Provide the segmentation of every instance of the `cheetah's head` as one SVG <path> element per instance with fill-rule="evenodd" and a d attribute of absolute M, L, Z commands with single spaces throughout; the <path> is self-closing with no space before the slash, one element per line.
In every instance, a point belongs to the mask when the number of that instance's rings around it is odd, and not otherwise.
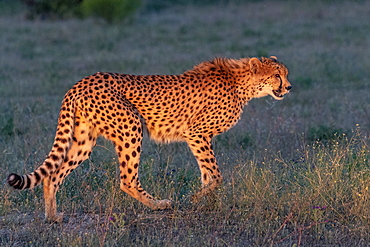
<path fill-rule="evenodd" d="M 257 58 L 251 58 L 249 61 L 250 69 L 254 79 L 256 93 L 254 97 L 261 97 L 269 95 L 278 100 L 283 99 L 285 95 L 289 92 L 292 87 L 290 83 L 287 78 L 288 74 L 288 69 L 282 63 L 278 62 L 276 56 L 272 56 L 269 58 L 261 58 L 261 60 Z"/>

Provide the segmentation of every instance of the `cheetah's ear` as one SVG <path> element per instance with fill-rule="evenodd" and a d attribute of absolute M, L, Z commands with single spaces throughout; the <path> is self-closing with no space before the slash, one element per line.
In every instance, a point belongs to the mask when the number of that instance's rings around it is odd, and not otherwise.
<path fill-rule="evenodd" d="M 277 60 L 277 57 L 275 56 L 270 56 L 271 59 L 273 59 Z"/>
<path fill-rule="evenodd" d="M 258 72 L 260 69 L 262 65 L 261 61 L 257 58 L 253 57 L 255 58 L 251 58 L 249 61 L 250 68 L 251 72 L 255 74 L 258 73 Z"/>

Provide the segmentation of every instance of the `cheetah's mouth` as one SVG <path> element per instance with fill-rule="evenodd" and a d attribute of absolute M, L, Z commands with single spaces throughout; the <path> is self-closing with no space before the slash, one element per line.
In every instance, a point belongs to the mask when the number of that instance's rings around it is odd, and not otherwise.
<path fill-rule="evenodd" d="M 279 90 L 272 90 L 273 94 L 273 97 L 278 100 L 280 100 L 284 98 L 284 94 L 281 94 L 283 93 Z"/>

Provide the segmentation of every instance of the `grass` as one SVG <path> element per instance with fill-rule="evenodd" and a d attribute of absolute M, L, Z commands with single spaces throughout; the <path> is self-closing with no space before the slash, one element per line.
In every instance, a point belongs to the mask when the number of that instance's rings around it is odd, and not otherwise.
<path fill-rule="evenodd" d="M 23 6 L 4 1 L 0 3 L 0 81 L 0 174 L 3 182 L 0 186 L 0 246 L 43 246 L 47 245 L 80 246 L 297 246 L 366 246 L 370 240 L 369 199 L 370 165 L 369 139 L 370 130 L 368 93 L 370 88 L 370 59 L 366 53 L 370 32 L 368 20 L 370 5 L 365 1 L 276 1 L 203 4 L 169 4 L 159 10 L 143 9 L 131 23 L 109 25 L 94 19 L 80 20 L 26 21 Z M 275 55 L 289 67 L 293 90 L 287 98 L 278 102 L 268 98 L 254 100 L 247 106 L 240 122 L 231 130 L 215 138 L 214 143 L 215 152 L 225 180 L 215 198 L 208 198 L 196 205 L 190 204 L 190 196 L 200 185 L 198 168 L 188 148 L 182 143 L 157 145 L 147 139 L 144 143 L 140 172 L 143 186 L 156 197 L 174 199 L 174 211 L 152 211 L 119 190 L 116 159 L 111 143 L 100 139 L 89 161 L 85 162 L 68 177 L 58 193 L 58 210 L 64 213 L 64 222 L 60 224 L 48 224 L 43 221 L 43 203 L 41 186 L 29 191 L 16 191 L 9 188 L 4 181 L 10 172 L 26 173 L 31 171 L 41 163 L 52 145 L 58 112 L 63 95 L 76 81 L 97 71 L 109 71 L 140 74 L 168 74 L 179 73 L 202 61 L 218 56 L 229 57 Z"/>

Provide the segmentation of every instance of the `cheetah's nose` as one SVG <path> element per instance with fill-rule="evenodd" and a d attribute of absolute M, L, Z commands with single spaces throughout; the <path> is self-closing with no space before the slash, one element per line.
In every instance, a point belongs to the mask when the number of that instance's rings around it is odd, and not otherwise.
<path fill-rule="evenodd" d="M 287 90 L 291 90 L 292 88 L 292 86 L 287 86 L 286 88 Z"/>

